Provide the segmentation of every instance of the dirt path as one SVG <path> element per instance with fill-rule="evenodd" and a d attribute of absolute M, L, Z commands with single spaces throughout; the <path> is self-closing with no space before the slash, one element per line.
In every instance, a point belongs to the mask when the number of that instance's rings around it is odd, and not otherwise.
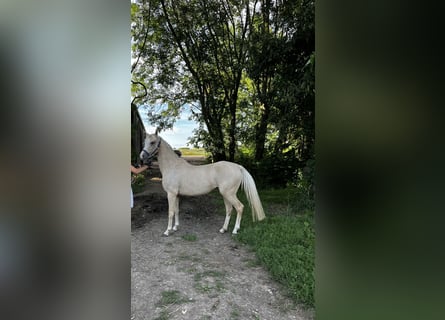
<path fill-rule="evenodd" d="M 162 236 L 167 224 L 167 203 L 166 194 L 162 189 L 159 171 L 155 163 L 149 175 L 149 180 L 146 189 L 135 196 L 135 207 L 132 211 L 132 237 L 131 242 L 132 268 L 132 278 L 131 319 L 138 320 L 185 319 L 190 320 L 219 319 L 244 319 L 279 320 L 312 319 L 312 315 L 296 306 L 282 294 L 283 291 L 258 264 L 254 254 L 246 247 L 233 240 L 230 233 L 222 234 L 218 232 L 224 221 L 224 216 L 217 214 L 209 195 L 194 197 L 182 197 L 180 203 L 180 223 L 179 230 L 168 237 Z M 194 157 L 193 162 L 200 160 Z"/>

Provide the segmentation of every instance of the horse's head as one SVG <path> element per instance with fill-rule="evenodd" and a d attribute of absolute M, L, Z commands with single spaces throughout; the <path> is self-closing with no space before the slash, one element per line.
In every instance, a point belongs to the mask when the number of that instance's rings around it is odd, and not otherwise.
<path fill-rule="evenodd" d="M 140 157 L 143 163 L 146 163 L 158 153 L 161 141 L 161 139 L 156 132 L 155 134 L 148 134 L 146 135 L 144 143 L 143 148 L 140 154 Z"/>

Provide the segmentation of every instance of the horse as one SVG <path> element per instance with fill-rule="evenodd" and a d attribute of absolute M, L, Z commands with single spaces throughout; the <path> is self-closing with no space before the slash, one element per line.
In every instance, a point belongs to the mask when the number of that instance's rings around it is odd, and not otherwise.
<path fill-rule="evenodd" d="M 263 220 L 265 216 L 264 212 L 256 187 L 254 180 L 248 171 L 242 166 L 233 162 L 221 161 L 215 163 L 203 165 L 193 165 L 177 155 L 169 144 L 158 135 L 158 130 L 154 134 L 147 134 L 144 143 L 140 156 L 141 160 L 145 162 L 157 156 L 159 166 L 162 176 L 162 185 L 167 194 L 168 202 L 168 226 L 163 235 L 168 236 L 172 231 L 177 231 L 179 224 L 179 195 L 189 196 L 193 196 L 206 194 L 217 188 L 224 199 L 226 214 L 225 220 L 223 226 L 219 231 L 224 234 L 227 231 L 233 206 L 237 213 L 236 222 L 232 234 L 237 234 L 240 226 L 244 206 L 239 200 L 236 195 L 241 184 L 252 210 L 252 218 L 254 222 Z M 173 217 L 175 217 L 175 223 L 172 229 Z"/>

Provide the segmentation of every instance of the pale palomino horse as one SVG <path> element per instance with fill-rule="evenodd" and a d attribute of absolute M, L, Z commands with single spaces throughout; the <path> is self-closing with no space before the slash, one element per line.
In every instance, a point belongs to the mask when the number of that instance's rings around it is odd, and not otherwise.
<path fill-rule="evenodd" d="M 217 188 L 224 199 L 226 214 L 224 225 L 220 230 L 221 234 L 227 231 L 233 206 L 237 213 L 236 222 L 232 233 L 235 234 L 239 231 L 244 206 L 238 199 L 236 195 L 241 183 L 246 194 L 251 207 L 253 220 L 262 221 L 265 217 L 263 209 L 253 178 L 245 168 L 240 165 L 231 162 L 223 161 L 205 165 L 192 165 L 176 154 L 168 143 L 155 133 L 146 135 L 144 146 L 140 156 L 143 161 L 150 159 L 157 155 L 159 167 L 162 174 L 162 186 L 167 193 L 168 201 L 168 227 L 164 233 L 167 237 L 171 231 L 176 231 L 179 225 L 179 195 L 192 196 L 206 194 Z M 173 218 L 175 216 L 175 223 L 172 228 Z"/>

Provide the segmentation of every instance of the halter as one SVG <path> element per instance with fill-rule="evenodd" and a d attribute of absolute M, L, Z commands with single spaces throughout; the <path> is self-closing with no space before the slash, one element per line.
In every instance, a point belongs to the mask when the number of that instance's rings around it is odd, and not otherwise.
<path fill-rule="evenodd" d="M 159 139 L 159 141 L 157 145 L 155 150 L 153 151 L 151 155 L 150 154 L 149 152 L 145 150 L 145 148 L 142 149 L 142 153 L 143 152 L 147 155 L 148 159 L 150 159 L 154 157 L 158 152 L 160 147 L 161 141 L 161 139 Z"/>

